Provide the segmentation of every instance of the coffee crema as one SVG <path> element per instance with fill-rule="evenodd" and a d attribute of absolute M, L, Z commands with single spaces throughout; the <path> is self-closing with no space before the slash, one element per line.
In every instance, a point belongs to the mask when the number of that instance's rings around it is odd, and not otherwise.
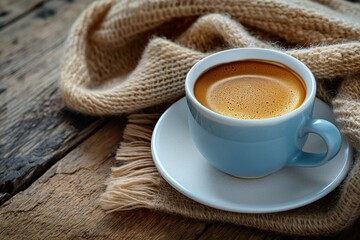
<path fill-rule="evenodd" d="M 195 96 L 200 103 L 209 109 L 226 116 L 242 119 L 263 119 L 275 117 L 283 115 L 296 109 L 303 103 L 306 93 L 306 88 L 304 82 L 300 76 L 288 67 L 280 63 L 269 61 L 251 59 L 221 64 L 209 69 L 200 76 L 197 80 L 194 87 L 194 92 Z"/>

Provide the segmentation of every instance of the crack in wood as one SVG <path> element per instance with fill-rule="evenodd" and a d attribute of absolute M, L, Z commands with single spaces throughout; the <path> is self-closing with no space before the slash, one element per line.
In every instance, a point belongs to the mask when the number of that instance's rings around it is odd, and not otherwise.
<path fill-rule="evenodd" d="M 8 20 L 10 21 L 4 22 L 5 23 L 0 22 L 0 31 L 13 24 L 26 16 L 30 14 L 37 9 L 41 8 L 44 4 L 52 0 L 44 0 L 36 4 L 30 8 L 20 14 L 12 19 Z M 10 12 L 5 10 L 6 14 L 3 13 L 3 16 L 5 16 L 9 14 Z"/>
<path fill-rule="evenodd" d="M 89 137 L 97 132 L 107 121 L 96 121 L 94 127 L 90 127 L 90 132 L 87 128 L 88 133 L 83 134 L 83 137 L 80 138 L 71 145 L 67 146 L 67 148 L 60 151 L 50 152 L 49 147 L 47 147 L 53 143 L 47 141 L 43 142 L 39 147 L 34 149 L 29 155 L 15 157 L 12 162 L 15 162 L 15 169 L 5 168 L 7 173 L 3 174 L 0 173 L 0 206 L 18 192 L 24 190 L 41 176 L 54 164 L 68 153 L 75 148 Z M 55 150 L 57 150 L 64 145 L 64 141 L 56 140 L 55 146 Z M 0 163 L 7 161 L 0 158 Z M 67 173 L 58 173 L 62 175 Z"/>
<path fill-rule="evenodd" d="M 34 202 L 30 205 L 27 204 L 22 206 L 20 206 L 24 208 L 19 208 L 2 212 L 1 215 L 10 214 L 14 214 L 30 212 L 35 210 L 35 208 L 39 206 L 48 200 L 48 196 L 49 196 L 53 193 L 51 192 L 47 192 L 39 196 L 39 198 L 37 198 L 35 202 Z"/>
<path fill-rule="evenodd" d="M 6 87 L 0 87 L 0 94 L 4 93 L 7 89 Z"/>
<path fill-rule="evenodd" d="M 66 107 L 62 101 L 58 90 L 59 70 L 61 53 L 61 47 L 66 37 L 68 29 L 81 11 L 89 5 L 90 0 L 76 2 L 72 1 L 38 0 L 20 0 L 14 3 L 9 0 L 4 10 L 12 11 L 0 21 L 9 20 L 5 28 L 0 28 L 2 42 L 5 48 L 1 50 L 1 71 L 0 77 L 3 83 L 0 88 L 1 97 L 4 97 L 5 101 L 1 101 L 0 108 L 1 113 L 0 136 L 0 152 L 5 154 L 0 154 L 0 204 L 8 200 L 15 194 L 27 188 L 57 162 L 90 136 L 96 133 L 108 120 L 84 115 L 73 112 Z M 37 16 L 44 19 L 36 19 Z M 35 32 L 39 34 L 31 34 Z"/>
<path fill-rule="evenodd" d="M 43 7 L 44 8 L 40 8 L 37 12 L 35 16 L 38 18 L 43 19 L 45 19 L 52 16 L 56 14 L 56 10 L 55 9 Z"/>

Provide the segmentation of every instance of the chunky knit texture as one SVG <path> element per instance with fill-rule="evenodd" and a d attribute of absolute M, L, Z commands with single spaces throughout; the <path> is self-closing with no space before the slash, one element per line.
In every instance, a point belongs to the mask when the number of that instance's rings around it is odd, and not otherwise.
<path fill-rule="evenodd" d="M 326 203 L 319 201 L 306 207 L 281 213 L 267 214 L 244 214 L 225 212 L 201 205 L 183 196 L 170 187 L 159 175 L 151 159 L 150 140 L 153 127 L 159 114 L 140 114 L 130 115 L 123 141 L 116 157 L 123 165 L 114 168 L 106 190 L 101 199 L 102 207 L 108 211 L 125 210 L 142 207 L 165 211 L 199 219 L 223 221 L 285 233 L 307 235 L 333 232 L 343 229 L 360 216 L 360 108 L 360 5 L 338 0 L 299 1 L 241 0 L 176 0 L 172 1 L 158 0 L 147 1 L 135 0 L 131 1 L 100 1 L 93 4 L 78 18 L 70 31 L 65 47 L 60 86 L 63 98 L 69 107 L 79 112 L 92 115 L 113 115 L 133 112 L 157 105 L 167 105 L 184 95 L 184 81 L 186 73 L 197 61 L 207 55 L 220 50 L 238 47 L 256 47 L 277 49 L 285 52 L 304 62 L 314 72 L 318 85 L 317 96 L 333 106 L 338 127 L 355 149 L 355 160 L 350 172 L 340 188 L 328 196 Z"/>

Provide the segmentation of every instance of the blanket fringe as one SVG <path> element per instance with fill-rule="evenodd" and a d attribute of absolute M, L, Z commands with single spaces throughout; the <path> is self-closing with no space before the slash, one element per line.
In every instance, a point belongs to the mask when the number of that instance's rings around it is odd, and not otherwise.
<path fill-rule="evenodd" d="M 159 173 L 153 163 L 150 148 L 152 130 L 160 114 L 133 114 L 128 117 L 129 123 L 124 131 L 124 139 L 114 158 L 118 161 L 124 164 L 118 167 L 113 167 L 111 176 L 106 183 L 107 187 L 106 191 L 101 195 L 100 204 L 103 209 L 109 212 L 121 210 L 128 210 L 145 207 L 151 207 L 159 185 L 160 181 Z"/>

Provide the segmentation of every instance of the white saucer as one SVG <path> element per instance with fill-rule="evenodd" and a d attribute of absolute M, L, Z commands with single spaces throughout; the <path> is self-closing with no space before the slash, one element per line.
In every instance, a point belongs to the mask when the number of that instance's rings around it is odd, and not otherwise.
<path fill-rule="evenodd" d="M 348 142 L 344 140 L 340 151 L 334 159 L 322 166 L 314 168 L 286 168 L 276 173 L 263 178 L 255 179 L 239 179 L 223 173 L 211 166 L 200 154 L 194 146 L 188 130 L 186 99 L 182 98 L 171 106 L 161 117 L 157 123 L 153 133 L 151 144 L 153 159 L 158 170 L 165 180 L 181 193 L 194 200 L 203 204 L 219 209 L 236 212 L 251 213 L 263 213 L 284 211 L 300 207 L 315 201 L 326 195 L 339 185 L 346 175 L 352 163 L 352 152 Z M 332 110 L 323 102 L 317 99 L 315 105 L 313 117 L 326 119 L 333 122 Z M 325 146 L 317 135 L 310 135 L 304 149 L 313 152 L 324 150 Z"/>

